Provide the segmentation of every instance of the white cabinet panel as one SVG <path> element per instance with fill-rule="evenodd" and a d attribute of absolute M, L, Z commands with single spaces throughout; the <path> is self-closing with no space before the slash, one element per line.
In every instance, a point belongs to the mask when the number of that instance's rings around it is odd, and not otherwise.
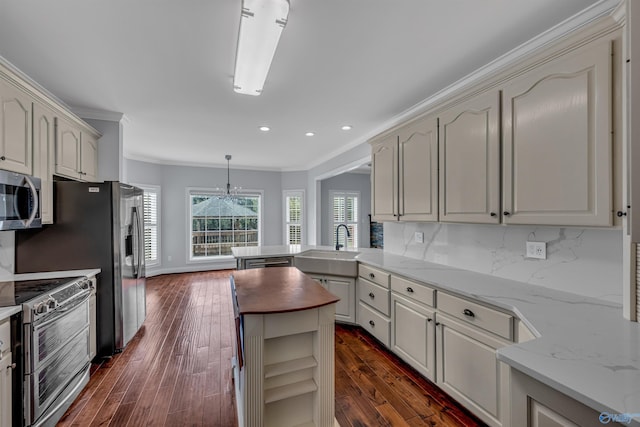
<path fill-rule="evenodd" d="M 451 108 L 440 115 L 439 140 L 440 176 L 440 220 L 456 222 L 499 223 L 500 195 L 500 138 L 498 125 L 499 121 L 499 91 L 493 91 L 478 96 Z"/>
<path fill-rule="evenodd" d="M 4 81 L 0 81 L 0 169 L 9 170 L 15 172 L 29 175 L 33 175 L 32 152 L 32 98 L 24 92 Z"/>
<path fill-rule="evenodd" d="M 97 181 L 98 167 L 98 148 L 96 139 L 87 133 L 83 133 L 81 141 L 80 160 L 81 169 L 80 173 L 83 180 L 91 182 Z"/>
<path fill-rule="evenodd" d="M 55 167 L 55 114 L 50 110 L 42 106 L 38 103 L 34 103 L 33 110 L 33 140 L 34 162 L 34 176 L 41 178 L 41 215 L 43 224 L 51 224 L 53 221 L 53 175 Z"/>
<path fill-rule="evenodd" d="M 610 42 L 589 47 L 585 52 L 570 55 L 554 61 L 514 80 L 503 90 L 504 186 L 504 222 L 510 224 L 533 224 L 606 226 L 612 224 L 611 53 Z"/>
<path fill-rule="evenodd" d="M 81 134 L 80 130 L 72 126 L 64 120 L 56 119 L 56 160 L 55 169 L 57 174 L 77 179 L 80 179 L 80 154 Z"/>
<path fill-rule="evenodd" d="M 397 220 L 398 211 L 397 198 L 398 183 L 397 136 L 394 135 L 385 139 L 378 143 L 372 146 L 372 172 L 371 176 L 372 184 L 372 220 L 379 221 L 393 221 Z"/>

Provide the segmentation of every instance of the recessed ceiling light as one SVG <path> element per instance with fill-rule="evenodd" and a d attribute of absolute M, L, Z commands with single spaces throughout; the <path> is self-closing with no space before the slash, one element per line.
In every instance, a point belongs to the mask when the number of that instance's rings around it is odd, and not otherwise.
<path fill-rule="evenodd" d="M 349 125 L 345 125 L 341 127 L 341 129 L 347 131 L 347 130 L 351 130 L 352 128 L 353 127 Z"/>
<path fill-rule="evenodd" d="M 259 129 L 261 131 L 266 132 L 270 131 L 270 127 L 266 126 L 260 126 Z"/>
<path fill-rule="evenodd" d="M 314 132 L 309 132 L 305 133 L 305 135 L 310 137 L 315 135 Z"/>

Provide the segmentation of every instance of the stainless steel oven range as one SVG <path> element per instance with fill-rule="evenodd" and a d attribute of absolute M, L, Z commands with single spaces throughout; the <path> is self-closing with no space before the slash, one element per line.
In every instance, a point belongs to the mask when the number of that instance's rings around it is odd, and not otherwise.
<path fill-rule="evenodd" d="M 14 425 L 35 426 L 54 426 L 88 382 L 90 362 L 89 301 L 91 281 L 85 277 L 7 282 L 0 282 L 0 305 L 22 305 L 22 382 L 22 423 L 14 421 Z"/>

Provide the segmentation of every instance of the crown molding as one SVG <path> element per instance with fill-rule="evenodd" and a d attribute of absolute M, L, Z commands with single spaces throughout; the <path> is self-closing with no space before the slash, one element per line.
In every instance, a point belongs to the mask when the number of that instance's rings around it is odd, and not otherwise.
<path fill-rule="evenodd" d="M 84 119 L 102 120 L 107 121 L 120 122 L 122 121 L 129 122 L 128 118 L 126 117 L 124 113 L 85 107 L 71 106 L 71 109 L 75 114 Z"/>

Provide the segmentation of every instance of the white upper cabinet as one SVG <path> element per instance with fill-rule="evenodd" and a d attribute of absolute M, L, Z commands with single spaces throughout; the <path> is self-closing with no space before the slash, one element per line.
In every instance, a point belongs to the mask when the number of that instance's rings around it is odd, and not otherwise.
<path fill-rule="evenodd" d="M 439 141 L 440 159 L 440 221 L 451 222 L 500 223 L 500 145 L 499 122 L 499 91 L 491 91 L 454 106 L 440 115 Z"/>
<path fill-rule="evenodd" d="M 371 176 L 372 184 L 372 219 L 376 221 L 393 221 L 397 220 L 398 212 L 397 197 L 398 181 L 398 163 L 397 159 L 398 145 L 398 139 L 395 134 L 373 144 L 372 149 L 372 172 Z"/>
<path fill-rule="evenodd" d="M 429 117 L 417 121 L 399 130 L 399 143 L 398 147 L 399 153 L 399 215 L 401 220 L 410 221 L 438 221 L 438 149 L 437 118 Z"/>
<path fill-rule="evenodd" d="M 57 174 L 78 180 L 87 181 L 97 181 L 97 158 L 98 152 L 97 141 L 92 135 L 87 132 L 83 132 L 77 127 L 64 120 L 58 119 L 56 123 L 56 159 L 55 170 Z"/>
<path fill-rule="evenodd" d="M 33 174 L 41 179 L 41 215 L 43 224 L 49 224 L 53 222 L 53 176 L 55 165 L 55 115 L 52 111 L 38 103 L 34 103 L 33 110 L 33 135 L 34 167 Z"/>
<path fill-rule="evenodd" d="M 379 221 L 438 221 L 437 175 L 438 163 L 437 118 L 427 117 L 414 121 L 399 129 L 391 135 L 372 143 L 372 219 Z"/>
<path fill-rule="evenodd" d="M 32 152 L 32 98 L 26 93 L 7 82 L 0 80 L 0 168 L 15 172 L 29 175 L 33 175 Z"/>
<path fill-rule="evenodd" d="M 82 132 L 81 139 L 80 162 L 82 179 L 91 182 L 97 181 L 98 169 L 98 147 L 97 139 L 88 133 L 86 132 Z"/>
<path fill-rule="evenodd" d="M 503 89 L 504 194 L 504 222 L 510 224 L 530 224 L 608 226 L 612 224 L 612 203 L 611 46 L 609 41 L 557 59 L 514 80 Z"/>

